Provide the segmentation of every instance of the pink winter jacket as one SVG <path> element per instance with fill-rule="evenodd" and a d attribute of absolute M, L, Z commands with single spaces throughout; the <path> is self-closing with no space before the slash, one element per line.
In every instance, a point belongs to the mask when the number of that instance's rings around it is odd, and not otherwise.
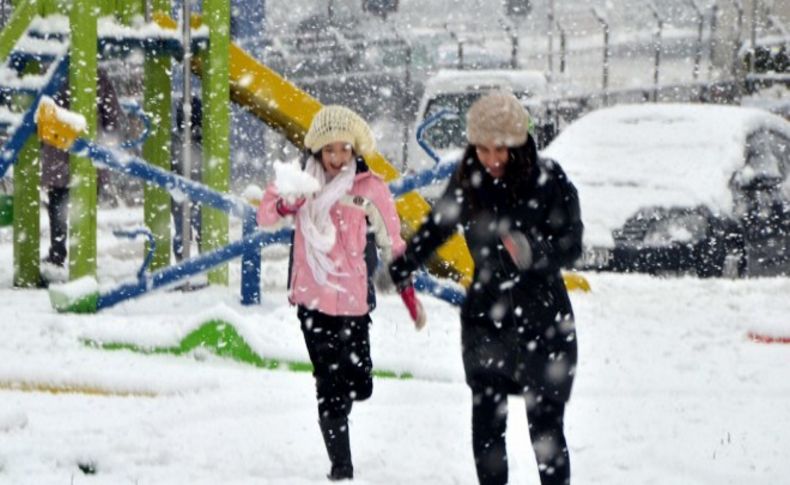
<path fill-rule="evenodd" d="M 328 285 L 320 287 L 315 280 L 306 259 L 304 238 L 296 218 L 289 300 L 293 304 L 300 305 L 334 316 L 359 316 L 369 313 L 367 298 L 368 290 L 367 268 L 365 258 L 366 237 L 368 229 L 364 210 L 337 202 L 330 210 L 332 220 L 337 230 L 337 239 L 329 254 L 330 258 L 336 262 L 337 272 L 345 276 L 327 275 L 330 281 L 346 291 L 341 292 Z M 380 212 L 392 242 L 392 256 L 397 258 L 405 249 L 405 244 L 400 235 L 400 222 L 389 187 L 372 172 L 367 171 L 356 175 L 350 194 L 364 197 L 376 206 Z M 281 218 L 275 207 L 279 196 L 273 183 L 266 189 L 257 213 L 257 223 L 262 226 L 275 225 Z"/>

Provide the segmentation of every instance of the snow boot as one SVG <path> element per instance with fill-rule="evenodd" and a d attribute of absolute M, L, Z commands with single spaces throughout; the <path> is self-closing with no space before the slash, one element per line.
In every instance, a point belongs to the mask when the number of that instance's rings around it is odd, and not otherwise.
<path fill-rule="evenodd" d="M 353 479 L 353 468 L 351 460 L 348 421 L 347 417 L 342 418 L 326 419 L 320 419 L 319 422 L 326 448 L 332 465 L 331 470 L 327 477 L 330 481 L 337 481 L 347 479 Z"/>

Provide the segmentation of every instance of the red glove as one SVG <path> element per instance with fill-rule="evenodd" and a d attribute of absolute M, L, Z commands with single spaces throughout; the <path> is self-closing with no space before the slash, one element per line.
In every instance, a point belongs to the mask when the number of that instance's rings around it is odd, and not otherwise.
<path fill-rule="evenodd" d="M 279 198 L 276 203 L 275 206 L 277 213 L 282 217 L 291 216 L 296 214 L 301 207 L 306 202 L 306 198 L 301 198 L 292 204 L 287 202 L 283 199 Z"/>
<path fill-rule="evenodd" d="M 413 285 L 409 284 L 400 290 L 400 295 L 404 303 L 408 310 L 417 330 L 421 330 L 425 326 L 426 320 L 426 316 L 423 307 L 417 298 Z"/>
<path fill-rule="evenodd" d="M 529 269 L 533 263 L 533 252 L 528 239 L 523 233 L 516 231 L 504 235 L 501 239 L 505 248 L 513 261 L 519 269 L 524 270 Z"/>

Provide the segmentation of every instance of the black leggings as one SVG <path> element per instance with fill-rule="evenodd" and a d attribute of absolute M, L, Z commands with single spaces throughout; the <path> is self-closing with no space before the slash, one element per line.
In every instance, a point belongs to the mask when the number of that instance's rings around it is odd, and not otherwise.
<path fill-rule="evenodd" d="M 472 427 L 473 435 L 473 448 L 478 478 L 481 485 L 502 485 L 508 483 L 508 470 L 505 437 L 507 414 L 507 395 L 504 386 L 490 385 L 481 385 L 472 389 L 473 393 Z M 528 394 L 524 396 L 527 403 L 526 408 L 531 440 L 537 461 L 542 485 L 566 485 L 570 483 L 570 464 L 566 442 L 563 431 L 565 403 L 553 401 L 540 395 Z"/>
<path fill-rule="evenodd" d="M 313 374 L 316 381 L 316 392 L 320 419 L 334 419 L 347 417 L 351 410 L 353 401 L 360 401 L 369 398 L 372 393 L 372 363 L 370 355 L 369 332 L 371 321 L 369 315 L 346 317 L 332 316 L 299 306 L 297 313 L 309 355 L 314 369 Z"/>

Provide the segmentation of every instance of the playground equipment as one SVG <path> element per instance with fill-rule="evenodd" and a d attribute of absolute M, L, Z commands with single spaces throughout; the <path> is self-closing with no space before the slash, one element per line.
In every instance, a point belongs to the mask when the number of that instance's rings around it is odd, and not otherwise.
<path fill-rule="evenodd" d="M 69 19 L 61 18 L 56 22 L 34 20 L 36 14 L 47 15 L 59 10 L 48 2 L 23 1 L 19 3 L 9 24 L 0 37 L 0 59 L 24 59 L 50 64 L 44 73 L 38 76 L 39 86 L 24 81 L 25 93 L 33 98 L 28 109 L 9 126 L 13 141 L 14 150 L 5 150 L 0 175 L 13 163 L 17 163 L 15 201 L 17 207 L 32 207 L 15 217 L 15 285 L 33 286 L 39 283 L 38 256 L 39 238 L 21 236 L 38 233 L 37 174 L 36 159 L 37 141 L 29 136 L 36 130 L 32 113 L 43 95 L 52 95 L 67 78 L 74 92 L 89 94 L 72 102 L 72 109 L 86 117 L 88 139 L 95 130 L 95 86 L 93 82 L 98 54 L 118 55 L 142 48 L 146 56 L 144 107 L 147 114 L 156 120 L 143 150 L 143 159 L 164 170 L 170 163 L 167 138 L 169 134 L 170 82 L 167 71 L 171 57 L 182 58 L 185 51 L 178 38 L 176 22 L 163 13 L 168 10 L 166 1 L 154 2 L 153 22 L 130 28 L 131 19 L 142 12 L 142 2 L 130 2 L 117 12 L 103 5 L 96 9 L 89 8 L 93 1 L 75 1 L 70 5 Z M 312 117 L 320 108 L 320 103 L 261 64 L 228 40 L 229 6 L 219 2 L 205 2 L 206 27 L 199 16 L 192 16 L 192 69 L 203 77 L 205 144 L 205 157 L 213 161 L 204 172 L 204 184 L 220 192 L 226 191 L 228 184 L 228 98 L 246 106 L 266 123 L 281 130 L 291 140 L 299 146 Z M 79 182 L 71 188 L 73 205 L 88 209 L 71 214 L 70 279 L 95 275 L 95 172 L 89 159 L 75 154 L 71 162 L 72 173 Z M 169 266 L 169 213 L 162 209 L 169 204 L 168 192 L 154 187 L 145 187 L 145 222 L 157 242 L 150 269 L 157 270 Z M 462 239 L 458 235 L 440 250 L 444 268 L 460 276 L 461 282 L 468 282 L 471 275 L 471 261 Z M 408 230 L 414 231 L 429 208 L 417 193 L 408 193 L 397 201 L 398 210 Z M 208 210 L 202 225 L 215 237 L 203 246 L 208 252 L 227 245 L 227 219 L 221 212 Z M 398 172 L 378 154 L 368 160 L 372 169 L 388 180 L 398 178 Z M 219 270 L 219 276 L 208 275 L 210 283 L 228 283 L 226 274 Z M 97 31 L 97 15 L 114 15 L 118 23 L 103 18 Z M 32 42 L 31 38 L 46 39 L 46 49 Z"/>
<path fill-rule="evenodd" d="M 99 342 L 89 339 L 84 339 L 83 344 L 90 346 L 110 350 L 127 350 L 147 354 L 161 354 L 184 355 L 192 353 L 198 350 L 209 351 L 217 356 L 234 360 L 238 362 L 270 370 L 283 369 L 295 372 L 312 372 L 313 368 L 311 362 L 276 359 L 261 356 L 245 339 L 232 323 L 224 320 L 213 319 L 206 322 L 191 331 L 175 346 L 150 347 L 126 343 L 112 342 Z M 404 372 L 398 373 L 390 370 L 374 369 L 372 373 L 374 377 L 387 378 L 409 379 L 413 377 L 412 373 Z"/>
<path fill-rule="evenodd" d="M 242 302 L 247 304 L 259 302 L 260 246 L 288 238 L 288 232 L 269 234 L 254 231 L 254 210 L 243 201 L 225 194 L 229 182 L 228 99 L 241 103 L 268 124 L 279 129 L 299 147 L 313 115 L 321 108 L 320 103 L 258 62 L 228 40 L 229 6 L 220 2 L 205 2 L 204 11 L 210 21 L 204 27 L 201 17 L 192 15 L 189 47 L 181 44 L 176 22 L 165 14 L 167 1 L 154 2 L 153 22 L 130 27 L 131 19 L 141 11 L 142 2 L 131 2 L 118 11 L 92 8 L 89 0 L 76 0 L 71 4 L 70 17 L 34 19 L 35 14 L 47 15 L 57 10 L 48 2 L 30 2 L 20 1 L 7 28 L 0 35 L 0 57 L 21 76 L 3 91 L 17 95 L 21 93 L 32 99 L 26 110 L 0 114 L 0 123 L 6 119 L 10 135 L 0 159 L 0 176 L 16 162 L 14 206 L 26 208 L 14 217 L 15 241 L 15 284 L 28 287 L 38 283 L 38 238 L 28 236 L 38 233 L 38 180 L 36 127 L 42 139 L 72 153 L 72 207 L 70 233 L 70 279 L 96 276 L 96 196 L 94 163 L 146 180 L 145 221 L 151 235 L 147 250 L 151 273 L 141 272 L 137 281 L 100 295 L 96 292 L 83 299 L 52 297 L 58 309 L 74 311 L 94 311 L 198 273 L 209 271 L 209 283 L 227 284 L 227 272 L 219 268 L 231 259 L 242 256 Z M 155 120 L 143 148 L 142 159 L 91 143 L 90 139 L 95 131 L 95 72 L 98 55 L 125 55 L 135 49 L 144 51 L 146 74 L 143 106 L 147 115 Z M 205 185 L 169 173 L 170 91 L 169 65 L 171 57 L 191 59 L 191 69 L 203 78 L 205 158 L 213 161 L 203 171 Z M 188 197 L 206 204 L 202 226 L 213 236 L 204 246 L 205 254 L 170 267 L 169 203 L 171 195 Z M 473 263 L 462 238 L 457 235 L 439 250 L 439 264 L 433 269 L 455 276 L 463 285 L 470 282 Z M 41 100 L 54 93 L 68 80 L 74 94 L 70 108 L 84 117 L 84 127 L 60 122 Z M 416 192 L 398 192 L 397 207 L 408 233 L 415 231 L 430 207 Z M 379 153 L 368 159 L 370 168 L 388 180 L 395 180 L 399 174 Z M 243 219 L 243 240 L 228 245 L 228 213 Z M 457 290 L 440 286 L 423 277 L 417 287 L 427 288 L 453 302 L 460 302 Z M 32 77 L 22 75 L 29 66 L 44 67 L 43 73 Z M 33 115 L 40 106 L 39 119 L 48 119 L 50 128 L 43 128 Z M 98 15 L 114 15 L 117 20 L 97 19 Z"/>

